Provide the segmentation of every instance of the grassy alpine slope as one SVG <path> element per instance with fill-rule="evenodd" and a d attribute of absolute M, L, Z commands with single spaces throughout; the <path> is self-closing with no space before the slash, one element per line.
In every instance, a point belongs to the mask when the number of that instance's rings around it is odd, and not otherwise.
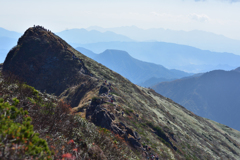
<path fill-rule="evenodd" d="M 126 143 L 121 138 L 110 132 L 102 128 L 99 128 L 88 122 L 86 120 L 75 114 L 69 106 L 61 100 L 58 100 L 55 96 L 40 92 L 22 82 L 14 75 L 5 73 L 4 75 L 0 74 L 0 157 L 1 160 L 10 159 L 18 160 L 27 159 L 96 159 L 137 159 L 137 156 L 128 148 Z"/>
<path fill-rule="evenodd" d="M 59 37 L 43 28 L 39 27 L 34 27 L 28 29 L 19 40 L 17 46 L 12 49 L 8 54 L 3 66 L 3 72 L 11 72 L 22 78 L 25 82 L 39 90 L 54 94 L 70 104 L 73 109 L 78 112 L 77 114 L 94 122 L 94 114 L 89 117 L 87 112 L 95 107 L 101 108 L 101 113 L 105 112 L 103 116 L 110 115 L 111 119 L 111 129 L 112 125 L 119 127 L 118 131 L 124 132 L 124 140 L 135 154 L 132 158 L 135 159 L 147 158 L 151 153 L 159 155 L 160 159 L 240 159 L 240 148 L 239 139 L 230 132 L 219 125 L 215 125 L 207 120 L 194 114 L 178 104 L 169 99 L 162 96 L 150 89 L 140 87 L 132 83 L 123 77 L 91 59 L 83 55 L 74 49 Z M 108 94 L 99 94 L 100 89 L 106 87 L 105 80 L 111 83 L 111 92 Z M 137 133 L 141 140 L 136 140 L 126 129 Z M 147 145 L 151 147 L 151 151 L 143 151 L 143 145 Z M 113 103 L 108 102 L 109 97 L 114 97 Z M 92 103 L 98 100 L 104 99 L 102 103 Z M 128 127 L 121 128 L 119 124 L 123 124 Z M 135 143 L 142 145 L 137 147 L 134 145 L 133 140 Z M 124 116 L 120 115 L 124 110 Z M 94 113 L 97 113 L 95 109 Z"/>

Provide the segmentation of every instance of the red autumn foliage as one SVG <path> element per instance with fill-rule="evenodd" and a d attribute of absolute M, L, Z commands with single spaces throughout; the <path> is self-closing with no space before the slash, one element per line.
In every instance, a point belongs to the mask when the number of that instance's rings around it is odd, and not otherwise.
<path fill-rule="evenodd" d="M 72 158 L 72 154 L 68 153 L 64 154 L 63 153 L 62 158 Z"/>

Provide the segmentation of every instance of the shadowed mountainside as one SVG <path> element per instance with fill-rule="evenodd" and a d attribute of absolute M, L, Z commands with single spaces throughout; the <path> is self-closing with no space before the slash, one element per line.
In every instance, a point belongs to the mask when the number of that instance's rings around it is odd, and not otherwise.
<path fill-rule="evenodd" d="M 150 78 L 155 77 L 169 79 L 187 77 L 185 76 L 190 76 L 191 74 L 181 71 L 177 70 L 169 70 L 161 65 L 145 62 L 132 58 L 127 52 L 118 50 L 107 50 L 102 53 L 99 54 L 93 59 L 100 63 L 104 65 L 114 71 L 129 79 L 132 82 L 136 84 L 140 84 L 140 83 L 145 81 Z"/>
<path fill-rule="evenodd" d="M 238 122 L 240 121 L 239 115 L 240 109 L 239 107 L 240 103 L 239 95 L 240 91 L 239 83 L 240 77 L 239 67 L 238 69 L 230 71 L 217 70 L 206 73 L 198 77 L 194 77 L 172 81 L 173 82 L 164 82 L 156 85 L 152 87 L 155 91 L 163 95 L 172 99 L 198 115 L 205 117 L 234 128 L 240 130 L 240 126 Z"/>
<path fill-rule="evenodd" d="M 151 87 L 159 83 L 163 82 L 172 81 L 176 79 L 172 79 L 160 78 L 153 77 L 149 79 L 148 79 L 140 84 L 140 86 L 147 87 Z"/>
<path fill-rule="evenodd" d="M 69 103 L 81 115 L 91 121 L 96 125 L 109 129 L 123 137 L 134 152 L 137 158 L 135 159 L 142 159 L 151 153 L 158 154 L 160 159 L 240 159 L 240 145 L 238 141 L 238 136 L 239 132 L 232 132 L 225 130 L 222 126 L 198 116 L 187 110 L 183 107 L 169 99 L 162 96 L 150 89 L 140 87 L 132 83 L 122 76 L 78 52 L 57 36 L 49 31 L 41 27 L 35 27 L 29 28 L 19 40 L 17 46 L 10 51 L 3 65 L 3 72 L 12 72 L 20 77 L 29 84 L 42 91 L 46 90 L 49 93 L 54 93 Z M 142 151 L 145 145 L 151 146 L 151 151 Z M 110 96 L 112 101 L 108 102 Z M 123 115 L 120 114 L 124 111 Z"/>
<path fill-rule="evenodd" d="M 98 55 L 90 50 L 86 49 L 82 47 L 77 47 L 76 50 L 88 57 L 92 59 L 93 59 Z"/>
<path fill-rule="evenodd" d="M 83 47 L 97 53 L 103 52 L 107 49 L 112 49 L 123 50 L 127 52 L 134 58 L 144 61 L 162 65 L 168 68 L 173 68 L 184 71 L 194 73 L 204 72 L 218 69 L 229 70 L 236 68 L 240 62 L 240 56 L 230 53 L 213 52 L 205 50 L 201 50 L 190 46 L 174 44 L 175 43 L 157 42 L 98 42 L 100 43 L 83 44 L 79 44 L 78 47 Z"/>

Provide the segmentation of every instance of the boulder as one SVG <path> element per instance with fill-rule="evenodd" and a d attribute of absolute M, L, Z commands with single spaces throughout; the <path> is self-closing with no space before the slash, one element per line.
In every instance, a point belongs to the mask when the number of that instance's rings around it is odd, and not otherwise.
<path fill-rule="evenodd" d="M 113 124 L 111 125 L 111 129 L 115 134 L 124 135 L 126 133 L 123 131 L 118 127 L 116 127 L 118 126 Z"/>
<path fill-rule="evenodd" d="M 114 114 L 110 112 L 109 114 L 113 121 L 114 119 L 115 121 L 115 117 Z"/>
<path fill-rule="evenodd" d="M 140 149 L 141 148 L 141 144 L 135 139 L 131 137 L 129 138 L 128 139 L 128 140 L 133 147 L 137 149 Z"/>
<path fill-rule="evenodd" d="M 127 127 L 125 127 L 126 129 L 126 133 L 129 134 L 135 138 L 133 130 Z"/>
<path fill-rule="evenodd" d="M 125 128 L 126 128 L 126 125 L 124 123 L 120 122 L 118 123 Z"/>
<path fill-rule="evenodd" d="M 104 85 L 102 85 L 99 90 L 99 95 L 103 93 L 106 93 L 104 94 L 108 93 L 108 87 Z"/>
<path fill-rule="evenodd" d="M 110 114 L 106 109 L 101 107 L 102 106 L 97 106 L 95 110 L 94 109 L 94 113 L 91 116 L 91 120 L 95 125 L 100 126 L 103 128 L 110 129 L 111 129 L 111 124 L 113 120 L 111 116 L 110 115 Z"/>
<path fill-rule="evenodd" d="M 140 138 L 137 132 L 133 132 L 134 134 L 134 138 L 138 140 L 138 142 L 141 138 L 141 136 Z"/>

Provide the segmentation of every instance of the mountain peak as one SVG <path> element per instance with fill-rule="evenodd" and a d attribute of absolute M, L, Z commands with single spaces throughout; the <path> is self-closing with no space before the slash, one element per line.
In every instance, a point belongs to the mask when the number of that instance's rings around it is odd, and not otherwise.
<path fill-rule="evenodd" d="M 120 50 L 112 49 L 108 49 L 106 50 L 102 53 L 99 54 L 109 55 L 107 56 L 116 55 L 114 56 L 118 55 L 116 56 L 127 57 L 131 57 L 128 52 Z"/>
<path fill-rule="evenodd" d="M 24 35 L 18 40 L 18 44 L 9 52 L 5 60 L 3 67 L 3 71 L 9 71 L 21 77 L 24 81 L 33 86 L 36 86 L 36 89 L 43 91 L 46 90 L 50 93 L 54 93 L 58 95 L 66 89 L 67 85 L 73 84 L 82 77 L 92 75 L 86 68 L 84 65 L 83 59 L 85 56 L 79 53 L 76 54 L 74 49 L 63 40 L 50 31 L 40 26 L 32 27 L 25 31 Z"/>

